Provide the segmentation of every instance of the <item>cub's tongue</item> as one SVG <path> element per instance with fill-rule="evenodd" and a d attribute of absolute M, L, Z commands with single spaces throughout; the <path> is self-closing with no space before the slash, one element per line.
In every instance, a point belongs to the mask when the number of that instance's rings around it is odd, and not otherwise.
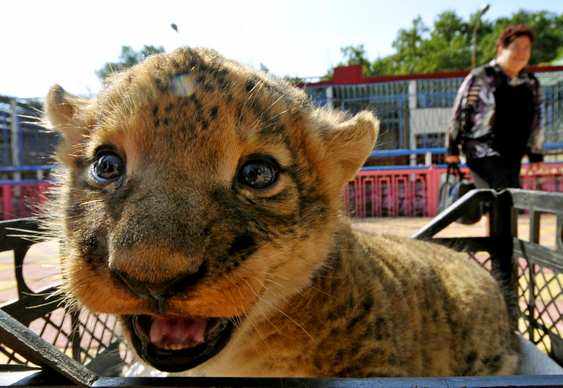
<path fill-rule="evenodd" d="M 150 342 L 156 346 L 163 348 L 176 349 L 183 348 L 196 345 L 200 343 L 204 342 L 204 335 L 207 324 L 207 320 L 198 318 L 170 317 L 157 317 L 152 320 L 149 334 Z"/>

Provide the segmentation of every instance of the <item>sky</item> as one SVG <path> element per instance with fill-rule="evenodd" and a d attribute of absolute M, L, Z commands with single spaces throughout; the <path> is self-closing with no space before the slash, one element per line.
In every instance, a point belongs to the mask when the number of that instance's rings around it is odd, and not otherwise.
<path fill-rule="evenodd" d="M 19 97 L 44 97 L 51 85 L 58 83 L 71 93 L 90 96 L 99 91 L 101 84 L 95 73 L 104 63 L 117 60 L 124 44 L 139 50 L 144 44 L 161 45 L 168 51 L 180 46 L 207 47 L 215 49 L 225 56 L 256 68 L 263 64 L 275 75 L 309 77 L 322 75 L 341 60 L 340 48 L 347 45 L 364 44 L 370 60 L 393 53 L 392 43 L 399 29 L 408 27 L 419 14 L 427 25 L 431 25 L 441 11 L 452 9 L 465 18 L 486 4 L 480 0 L 459 0 L 455 1 L 433 0 L 357 0 L 323 1 L 318 0 L 256 1 L 179 1 L 165 0 L 29 1 L 8 0 L 2 2 L 0 73 L 0 95 Z M 491 0 L 486 19 L 508 16 L 519 9 L 563 12 L 563 0 Z M 169 26 L 172 22 L 178 26 L 178 33 Z"/>

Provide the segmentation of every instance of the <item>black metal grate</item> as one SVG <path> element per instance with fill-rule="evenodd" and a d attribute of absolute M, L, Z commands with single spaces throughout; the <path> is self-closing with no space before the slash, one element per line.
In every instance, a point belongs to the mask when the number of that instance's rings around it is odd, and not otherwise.
<path fill-rule="evenodd" d="M 0 344 L 0 369 L 4 365 L 11 365 L 16 364 L 28 366 L 34 365 L 30 363 L 30 362 L 10 348 L 4 345 L 5 344 Z"/>
<path fill-rule="evenodd" d="M 115 317 L 105 314 L 94 314 L 84 309 L 77 313 L 73 313 L 63 308 L 59 308 L 31 322 L 29 326 L 37 335 L 53 345 L 62 352 L 83 364 L 87 365 L 104 353 L 115 352 L 117 357 L 125 364 L 132 364 L 132 355 L 128 348 L 123 344 L 119 347 L 115 345 L 122 343 Z M 26 359 L 4 345 L 0 343 L 0 365 L 16 364 L 32 366 Z"/>
<path fill-rule="evenodd" d="M 513 316 L 519 332 L 558 363 L 563 365 L 563 214 L 563 196 L 559 193 L 547 193 L 512 189 L 499 192 L 488 190 L 476 190 L 468 194 L 447 209 L 424 228 L 415 234 L 415 238 L 434 241 L 467 252 L 468 256 L 490 271 L 494 267 L 495 276 L 505 291 L 510 312 Z M 489 237 L 466 237 L 453 239 L 435 238 L 434 236 L 458 218 L 475 203 L 487 204 L 489 223 Z M 527 239 L 519 238 L 517 217 L 518 213 L 529 215 L 528 225 L 523 225 L 522 232 L 528 229 L 529 235 Z M 555 220 L 555 231 L 549 227 L 541 228 L 541 221 L 544 214 Z M 510 297 L 510 290 L 514 290 L 515 299 Z"/>
<path fill-rule="evenodd" d="M 487 271 L 491 272 L 491 261 L 490 254 L 487 252 L 468 252 L 468 256 L 475 261 L 481 266 L 487 270 Z"/>
<path fill-rule="evenodd" d="M 529 306 L 526 312 L 526 318 L 528 321 L 528 337 L 534 344 L 550 353 L 553 351 L 552 338 L 563 338 L 563 320 L 560 315 L 563 311 L 563 286 L 562 288 L 563 275 L 555 273 L 547 268 L 543 268 L 533 263 L 527 271 L 527 277 L 533 276 L 534 287 L 532 290 L 534 298 L 534 303 Z M 530 296 L 530 288 L 527 295 Z M 528 281 L 530 284 L 530 277 Z"/>
<path fill-rule="evenodd" d="M 109 349 L 111 345 L 117 342 L 121 342 L 121 339 L 116 318 L 110 315 L 104 314 L 94 314 L 86 310 L 82 310 L 79 315 L 80 355 L 78 361 L 86 365 L 93 360 L 99 355 L 105 351 L 113 351 L 118 352 L 118 350 Z M 120 356 L 125 363 L 131 363 L 129 351 L 126 352 Z"/>
<path fill-rule="evenodd" d="M 84 365 L 91 366 L 98 373 L 103 375 L 105 368 L 112 367 L 114 373 L 118 370 L 120 365 L 132 363 L 132 353 L 122 343 L 116 318 L 105 314 L 95 314 L 83 309 L 79 311 L 72 311 L 59 304 L 51 297 L 56 289 L 51 287 L 36 292 L 32 290 L 26 282 L 24 267 L 25 259 L 32 242 L 17 238 L 7 238 L 14 228 L 32 231 L 37 229 L 37 225 L 31 220 L 2 222 L 0 229 L 0 234 L 4 234 L 0 240 L 4 250 L 14 249 L 14 268 L 16 273 L 18 300 L 1 307 L 13 317 L 28 327 L 45 341 L 53 345 L 63 353 Z M 29 361 L 15 351 L 0 342 L 0 369 L 2 365 L 23 366 L 29 365 Z"/>
<path fill-rule="evenodd" d="M 518 288 L 517 293 L 520 318 L 518 324 L 519 332 L 546 353 L 552 353 L 552 338 L 563 338 L 563 274 L 556 274 L 548 268 L 544 268 L 536 264 L 530 265 L 526 259 L 518 258 Z M 491 270 L 491 260 L 488 252 L 468 252 L 468 256 L 490 272 Z M 532 276 L 531 266 L 534 270 Z"/>

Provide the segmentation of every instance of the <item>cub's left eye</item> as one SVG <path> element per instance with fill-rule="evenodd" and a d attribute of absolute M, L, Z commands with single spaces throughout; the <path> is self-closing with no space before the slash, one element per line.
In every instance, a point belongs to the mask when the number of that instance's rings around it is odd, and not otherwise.
<path fill-rule="evenodd" d="M 274 161 L 267 159 L 259 159 L 255 160 L 251 160 L 245 163 L 239 171 L 238 178 L 239 183 L 254 189 L 265 189 L 273 185 L 277 182 L 279 175 L 279 168 Z"/>
<path fill-rule="evenodd" d="M 97 184 L 105 185 L 113 182 L 120 178 L 124 173 L 125 169 L 124 160 L 114 152 L 106 151 L 97 154 L 94 162 L 90 167 L 90 174 Z"/>

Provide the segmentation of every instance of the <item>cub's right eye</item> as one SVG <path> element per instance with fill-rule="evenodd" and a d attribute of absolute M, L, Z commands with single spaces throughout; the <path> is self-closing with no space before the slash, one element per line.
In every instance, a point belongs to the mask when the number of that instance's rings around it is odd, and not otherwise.
<path fill-rule="evenodd" d="M 90 165 L 90 175 L 96 184 L 101 185 L 106 185 L 116 181 L 122 177 L 125 171 L 125 163 L 121 157 L 115 153 L 110 151 L 96 153 L 95 161 Z"/>

